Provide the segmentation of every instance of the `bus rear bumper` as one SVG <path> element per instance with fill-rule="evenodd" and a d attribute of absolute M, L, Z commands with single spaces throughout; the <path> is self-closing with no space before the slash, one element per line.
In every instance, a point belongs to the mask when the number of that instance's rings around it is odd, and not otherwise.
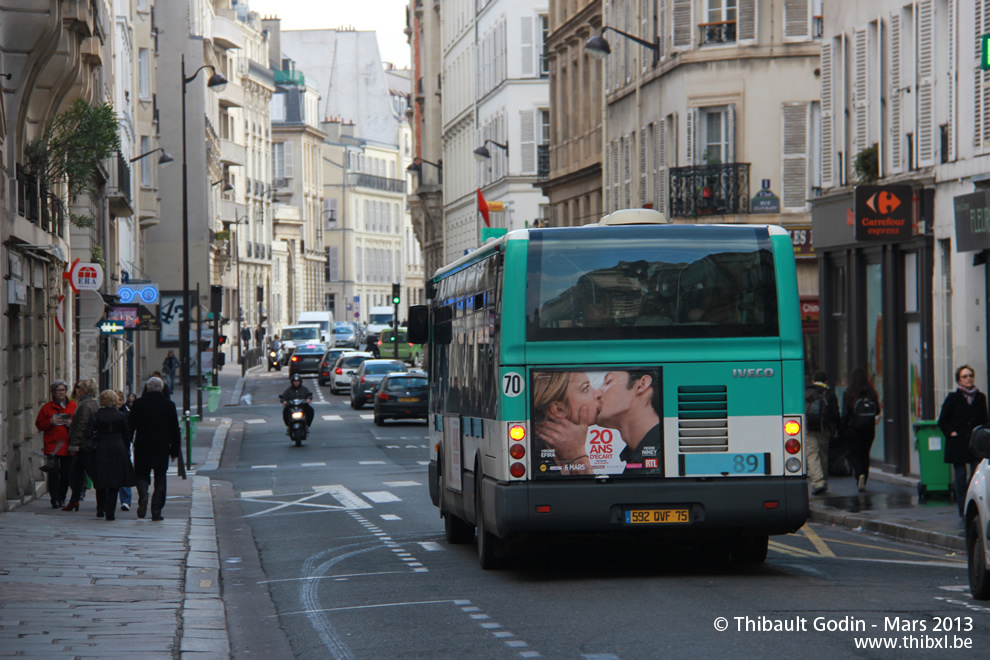
<path fill-rule="evenodd" d="M 491 531 L 502 538 L 525 533 L 562 532 L 645 531 L 673 536 L 699 536 L 783 534 L 792 533 L 804 525 L 809 515 L 809 498 L 806 478 L 736 478 L 697 480 L 674 479 L 659 481 L 630 480 L 595 483 L 501 483 L 488 479 L 483 482 L 486 519 L 493 522 Z M 690 510 L 689 523 L 631 524 L 626 523 L 626 510 L 660 508 Z"/>

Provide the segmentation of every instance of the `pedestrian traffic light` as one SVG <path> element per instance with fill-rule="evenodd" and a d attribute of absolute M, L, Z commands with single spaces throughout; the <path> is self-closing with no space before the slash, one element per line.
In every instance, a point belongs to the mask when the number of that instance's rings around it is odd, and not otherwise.
<path fill-rule="evenodd" d="M 227 340 L 227 336 L 225 335 L 219 335 L 218 340 L 218 344 L 222 345 L 226 344 Z"/>
<path fill-rule="evenodd" d="M 392 304 L 397 306 L 400 302 L 400 290 L 401 286 L 400 283 L 392 283 Z"/>

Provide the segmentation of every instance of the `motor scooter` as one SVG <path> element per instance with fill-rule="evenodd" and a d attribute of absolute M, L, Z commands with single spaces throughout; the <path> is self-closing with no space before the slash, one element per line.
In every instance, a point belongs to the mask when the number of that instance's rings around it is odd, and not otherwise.
<path fill-rule="evenodd" d="M 284 361 L 284 354 L 281 345 L 273 348 L 269 348 L 268 352 L 267 361 L 268 371 L 274 369 L 281 371 Z"/>
<path fill-rule="evenodd" d="M 290 440 L 294 441 L 296 446 L 301 446 L 302 441 L 306 439 L 308 435 L 308 428 L 305 411 L 304 407 L 306 403 L 305 399 L 293 399 L 288 401 L 286 405 L 289 407 L 289 422 L 288 433 Z"/>

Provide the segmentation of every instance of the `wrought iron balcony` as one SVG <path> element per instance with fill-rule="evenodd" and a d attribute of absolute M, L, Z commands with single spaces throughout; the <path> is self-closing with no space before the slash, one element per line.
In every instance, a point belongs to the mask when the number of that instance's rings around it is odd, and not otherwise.
<path fill-rule="evenodd" d="M 748 214 L 750 206 L 749 187 L 750 163 L 731 163 L 725 164 L 672 168 L 670 174 L 670 217 L 693 217 L 719 215 Z"/>
<path fill-rule="evenodd" d="M 727 21 L 698 24 L 701 31 L 701 44 L 723 44 L 736 42 L 736 21 Z"/>
<path fill-rule="evenodd" d="M 543 181 L 549 179 L 550 171 L 550 163 L 549 144 L 542 144 L 537 146 L 537 174 L 538 180 Z"/>
<path fill-rule="evenodd" d="M 405 193 L 405 180 L 394 179 L 358 172 L 350 172 L 348 175 L 348 186 L 371 188 L 388 192 Z"/>

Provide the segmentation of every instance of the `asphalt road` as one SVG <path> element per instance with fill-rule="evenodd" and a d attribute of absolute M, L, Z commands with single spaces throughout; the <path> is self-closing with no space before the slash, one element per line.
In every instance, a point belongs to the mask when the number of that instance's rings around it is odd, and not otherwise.
<path fill-rule="evenodd" d="M 277 395 L 286 385 L 285 373 L 261 373 L 250 377 L 241 406 L 224 410 L 235 422 L 219 471 L 213 473 L 224 592 L 234 657 L 363 658 L 587 658 L 596 660 L 671 657 L 762 657 L 792 654 L 798 657 L 984 657 L 990 645 L 990 605 L 969 599 L 964 557 L 836 527 L 809 525 L 794 535 L 772 538 L 769 561 L 755 568 L 733 565 L 713 548 L 655 547 L 598 539 L 543 543 L 502 571 L 481 571 L 473 545 L 451 546 L 444 541 L 441 519 L 429 499 L 427 483 L 427 428 L 422 421 L 391 422 L 375 428 L 370 409 L 351 410 L 346 396 L 334 396 L 307 379 L 309 388 L 319 390 L 312 434 L 303 447 L 292 446 L 284 434 Z M 856 648 L 869 643 L 898 645 L 881 649 Z"/>

